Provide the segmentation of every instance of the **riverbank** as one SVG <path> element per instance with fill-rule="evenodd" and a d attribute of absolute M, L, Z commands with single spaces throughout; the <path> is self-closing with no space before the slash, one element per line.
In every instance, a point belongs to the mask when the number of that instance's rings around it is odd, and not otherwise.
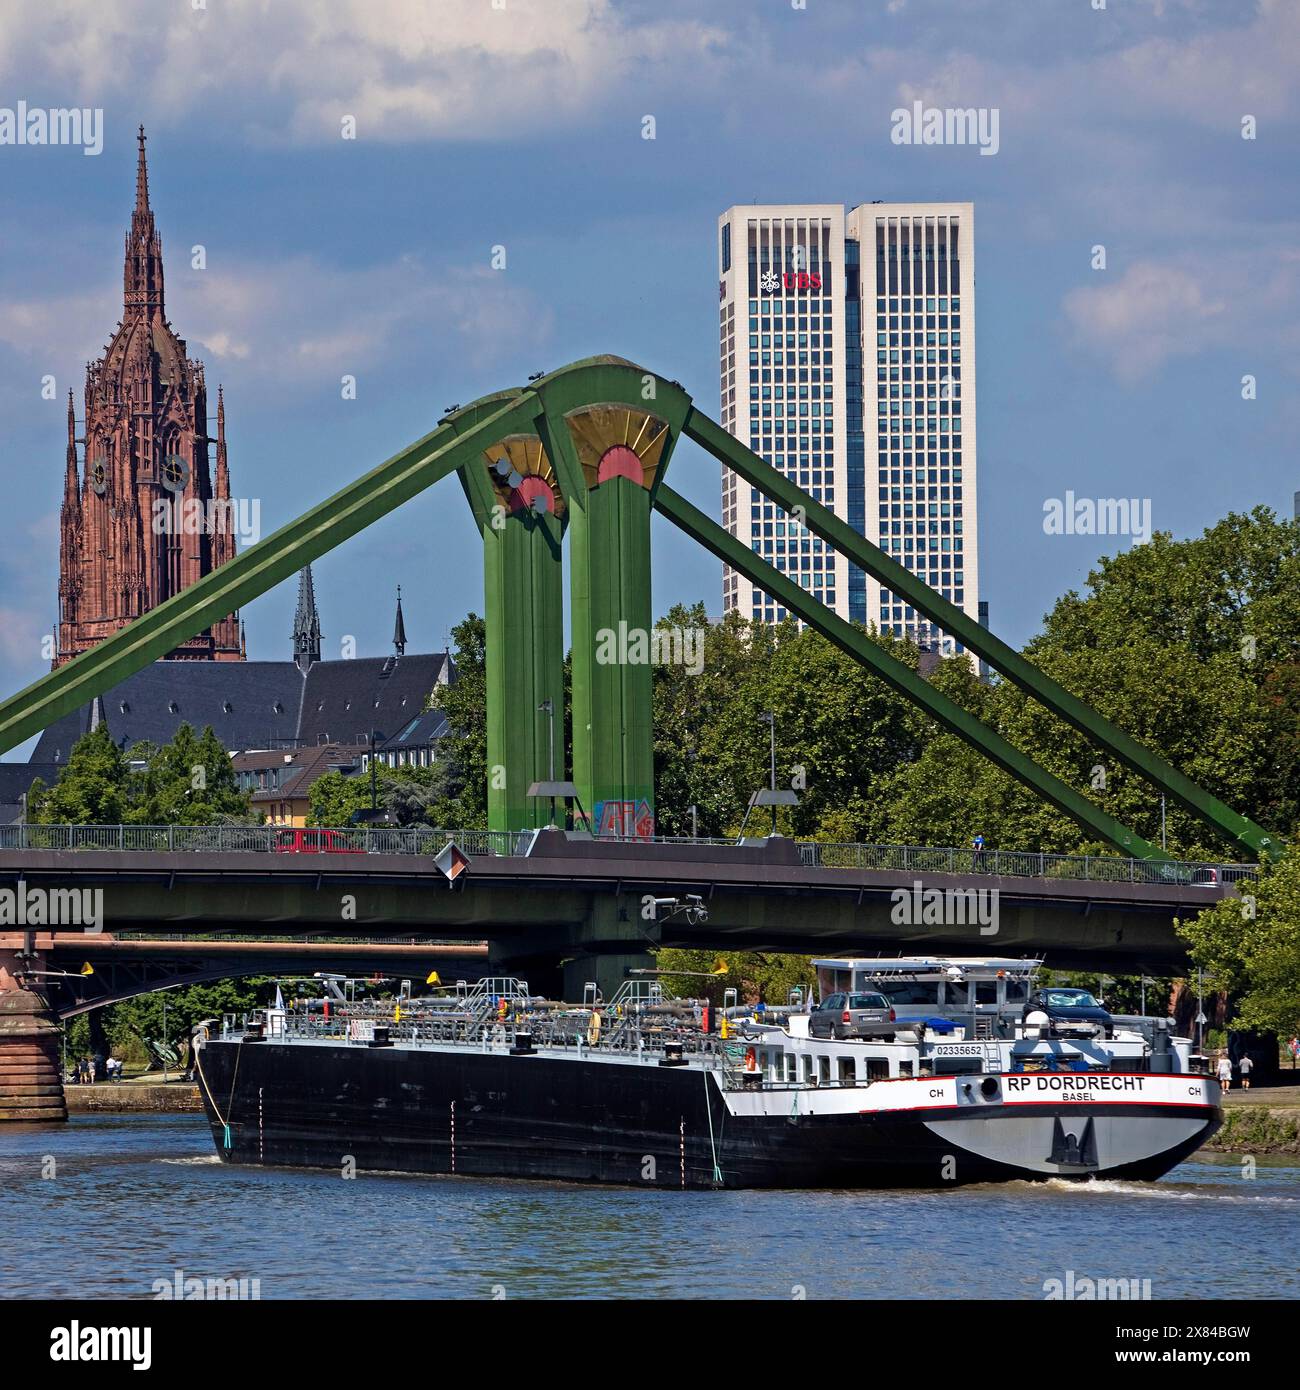
<path fill-rule="evenodd" d="M 1234 1090 L 1224 1097 L 1225 1122 L 1212 1141 L 1203 1147 L 1203 1152 L 1262 1155 L 1267 1154 L 1300 1154 L 1300 1085 L 1246 1091 Z"/>
<path fill-rule="evenodd" d="M 177 1080 L 165 1082 L 160 1079 L 86 1084 L 70 1084 L 65 1087 L 66 1104 L 69 1114 L 106 1113 L 198 1113 L 203 1109 L 198 1084 Z"/>

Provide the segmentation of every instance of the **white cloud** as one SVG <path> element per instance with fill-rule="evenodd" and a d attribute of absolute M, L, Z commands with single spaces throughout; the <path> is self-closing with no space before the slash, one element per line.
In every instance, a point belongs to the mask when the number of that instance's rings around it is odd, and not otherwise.
<path fill-rule="evenodd" d="M 206 359 L 209 379 L 220 379 L 223 364 L 255 364 L 260 375 L 279 381 L 327 378 L 385 366 L 414 342 L 426 343 L 428 364 L 458 363 L 486 372 L 521 349 L 544 346 L 553 328 L 553 313 L 530 292 L 514 285 L 505 274 L 484 268 L 434 267 L 409 256 L 357 270 L 328 265 L 307 256 L 232 265 L 171 283 L 168 313 L 185 332 L 191 353 Z M 95 336 L 120 316 L 120 291 L 106 284 L 102 289 L 23 300 L 0 300 L 0 341 L 33 363 L 34 370 L 55 372 L 103 351 Z"/>
<path fill-rule="evenodd" d="M 690 55 L 690 81 L 707 80 L 706 66 L 724 60 L 726 37 L 721 28 L 692 19 L 627 19 L 612 0 L 507 0 L 502 8 L 483 0 L 277 0 L 220 0 L 199 11 L 184 2 L 160 6 L 153 0 L 48 0 L 40 7 L 7 7 L 0 19 L 0 80 L 8 88 L 40 78 L 66 86 L 61 103 L 106 106 L 117 100 L 144 115 L 204 113 L 268 141 L 337 142 L 343 115 L 356 117 L 358 139 L 398 140 L 433 137 L 488 139 L 568 126 L 601 101 L 631 86 L 660 94 L 668 81 L 683 80 L 682 56 Z"/>
<path fill-rule="evenodd" d="M 1244 350 L 1242 372 L 1257 368 L 1260 354 L 1294 349 L 1296 336 L 1295 322 L 1300 305 L 1300 254 L 1275 258 L 1272 273 L 1262 274 L 1255 257 L 1186 255 L 1170 261 L 1142 260 L 1131 265 L 1117 278 L 1096 272 L 1097 284 L 1078 288 L 1066 294 L 1062 308 L 1078 342 L 1105 359 L 1118 380 L 1130 385 L 1142 381 L 1174 358 L 1190 356 L 1218 346 Z"/>

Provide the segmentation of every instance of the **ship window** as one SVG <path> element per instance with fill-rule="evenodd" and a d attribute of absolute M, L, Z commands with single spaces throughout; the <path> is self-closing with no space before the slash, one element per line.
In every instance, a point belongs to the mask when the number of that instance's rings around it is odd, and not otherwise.
<path fill-rule="evenodd" d="M 911 1077 L 914 1072 L 913 1062 L 910 1060 L 904 1060 L 899 1062 L 898 1067 L 898 1073 L 900 1077 Z"/>
<path fill-rule="evenodd" d="M 839 1081 L 842 1086 L 853 1086 L 856 1081 L 855 1061 L 852 1057 L 840 1056 L 838 1060 L 839 1066 Z"/>
<path fill-rule="evenodd" d="M 816 1060 L 819 1084 L 829 1084 L 830 1080 L 830 1058 L 826 1056 L 818 1056 Z"/>
<path fill-rule="evenodd" d="M 868 1058 L 867 1063 L 867 1080 L 871 1081 L 889 1079 L 889 1062 L 887 1058 Z"/>
<path fill-rule="evenodd" d="M 783 1062 L 784 1080 L 788 1083 L 792 1083 L 798 1080 L 796 1059 L 792 1054 L 786 1053 L 783 1056 Z"/>

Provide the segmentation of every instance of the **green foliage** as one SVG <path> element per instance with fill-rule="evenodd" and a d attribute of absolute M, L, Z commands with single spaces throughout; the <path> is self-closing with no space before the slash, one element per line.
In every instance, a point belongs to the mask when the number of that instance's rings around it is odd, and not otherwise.
<path fill-rule="evenodd" d="M 447 752 L 440 751 L 440 763 L 445 763 L 445 783 L 429 812 L 433 822 L 451 828 L 487 828 L 486 626 L 484 619 L 473 613 L 452 629 L 456 681 L 436 687 L 430 704 L 444 712 L 450 730 L 441 743 Z"/>
<path fill-rule="evenodd" d="M 815 973 L 807 956 L 776 953 L 745 951 L 715 952 L 664 948 L 656 952 L 657 968 L 669 972 L 661 979 L 666 994 L 682 997 L 706 998 L 712 1003 L 721 1005 L 726 988 L 737 988 L 742 1003 L 785 1004 L 790 988 L 802 986 L 805 999 L 815 982 Z M 714 973 L 724 962 L 727 967 L 725 974 Z"/>
<path fill-rule="evenodd" d="M 103 723 L 77 741 L 54 786 L 47 789 L 35 781 L 29 795 L 29 819 L 35 823 L 185 825 L 258 822 L 247 795 L 240 792 L 231 759 L 209 725 L 200 737 L 188 723 L 181 723 L 171 743 L 161 747 L 141 742 L 125 752 L 113 742 Z"/>
<path fill-rule="evenodd" d="M 1085 596 L 1072 592 L 1060 599 L 1025 653 L 1058 682 L 1221 799 L 1286 836 L 1300 811 L 1300 527 L 1260 507 L 1248 516 L 1231 515 L 1198 538 L 1177 541 L 1158 533 L 1149 544 L 1100 561 Z M 935 732 L 915 761 L 900 767 L 889 788 L 885 831 L 891 839 L 915 843 L 965 843 L 964 828 L 979 827 L 990 846 L 1062 852 L 1110 852 L 1109 847 L 1087 842 L 1075 824 L 949 734 Z M 959 682 L 947 693 L 973 709 L 1029 755 L 1154 843 L 1160 843 L 1160 795 L 1004 680 L 976 690 Z M 1170 802 L 1166 816 L 1167 847 L 1174 857 L 1220 859 L 1233 853 L 1195 818 Z"/>
<path fill-rule="evenodd" d="M 907 706 L 880 681 L 811 630 L 789 621 L 775 628 L 730 614 L 709 626 L 703 604 L 672 609 L 659 623 L 704 632 L 704 668 L 697 673 L 682 664 L 655 667 L 653 695 L 658 828 L 665 835 L 690 834 L 692 804 L 696 805 L 698 833 L 720 837 L 737 833 L 752 793 L 770 782 L 770 727 L 760 716 L 769 710 L 775 715 L 778 787 L 797 790 L 799 806 L 779 812 L 778 827 L 783 833 L 825 838 L 858 838 L 872 831 L 875 790 L 901 759 L 916 755 L 920 728 Z M 877 640 L 915 666 L 916 649 L 888 637 Z M 749 833 L 766 834 L 771 814 L 765 807 L 750 816 Z"/>
<path fill-rule="evenodd" d="M 1288 1038 L 1300 1031 L 1300 846 L 1292 844 L 1276 864 L 1264 868 L 1257 883 L 1241 883 L 1239 897 L 1221 900 L 1185 922 L 1178 922 L 1179 931 L 1191 944 L 1193 959 L 1207 971 L 1214 987 L 1232 991 L 1237 997 L 1233 1027 L 1275 1032 Z"/>
<path fill-rule="evenodd" d="M 111 1053 L 129 1065 L 142 1066 L 148 1059 L 140 1035 L 161 1042 L 165 1036 L 174 1046 L 186 1041 L 193 1026 L 206 1019 L 219 1018 L 226 1013 L 241 1014 L 274 1000 L 276 982 L 259 976 L 242 979 L 229 979 L 143 995 L 106 1007 L 100 1011 L 104 1034 Z M 67 1025 L 67 1054 L 70 1061 L 88 1055 L 91 1047 L 88 1018 L 81 1014 Z"/>
<path fill-rule="evenodd" d="M 28 817 L 33 823 L 120 824 L 125 821 L 131 802 L 127 761 L 123 753 L 112 740 L 105 725 L 101 724 L 80 738 L 69 753 L 68 761 L 60 771 L 56 785 L 37 797 L 35 785 L 29 801 Z"/>
<path fill-rule="evenodd" d="M 1290 1115 L 1274 1111 L 1264 1106 L 1231 1106 L 1225 1110 L 1224 1123 L 1209 1147 L 1217 1150 L 1250 1153 L 1300 1153 L 1300 1120 Z"/>
<path fill-rule="evenodd" d="M 460 822 L 446 817 L 455 815 L 456 801 L 448 792 L 458 774 L 453 760 L 441 758 L 431 767 L 376 767 L 376 800 L 379 808 L 387 812 L 391 823 L 401 826 L 426 825 L 438 828 L 460 828 Z M 353 813 L 371 809 L 371 783 L 368 773 L 345 774 L 332 770 L 317 779 L 311 787 L 309 818 L 311 825 L 346 826 L 352 823 Z"/>

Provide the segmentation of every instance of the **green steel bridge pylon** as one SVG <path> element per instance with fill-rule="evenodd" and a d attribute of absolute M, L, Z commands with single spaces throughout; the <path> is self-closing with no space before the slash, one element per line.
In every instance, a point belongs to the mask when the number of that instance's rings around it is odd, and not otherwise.
<path fill-rule="evenodd" d="M 0 704 L 0 752 L 15 746 L 269 589 L 453 471 L 459 473 L 481 530 L 493 517 L 491 464 L 516 441 L 539 441 L 553 467 L 579 553 L 574 576 L 574 770 L 587 810 L 603 796 L 626 800 L 646 784 L 649 764 L 649 673 L 605 672 L 593 649 L 600 627 L 633 619 L 649 628 L 648 512 L 653 506 L 1024 784 L 1125 853 L 1159 860 L 1162 853 L 1039 766 L 736 541 L 663 484 L 663 474 L 676 441 L 684 434 L 807 525 L 812 531 L 1058 715 L 1228 840 L 1252 853 L 1275 858 L 1282 848 L 1274 835 L 1235 812 L 1087 706 L 791 483 L 700 412 L 680 385 L 615 357 L 576 362 L 522 388 L 489 396 L 448 417 L 431 433 L 90 650 Z M 507 775 L 526 781 L 540 768 L 544 722 L 530 706 L 554 698 L 558 620 L 556 579 L 563 522 L 546 509 L 515 517 L 518 525 L 495 559 L 485 555 L 490 609 L 497 604 L 497 645 L 524 641 L 506 608 L 527 603 L 539 620 L 529 631 L 523 669 L 504 647 L 495 655 L 499 699 L 488 718 Z M 633 428 L 633 414 L 663 428 L 657 456 L 633 447 L 642 471 L 620 451 L 616 430 Z M 513 790 L 496 804 L 495 818 L 520 815 Z M 504 697 L 520 668 L 528 672 L 516 694 Z M 563 735 L 557 718 L 557 773 Z"/>

